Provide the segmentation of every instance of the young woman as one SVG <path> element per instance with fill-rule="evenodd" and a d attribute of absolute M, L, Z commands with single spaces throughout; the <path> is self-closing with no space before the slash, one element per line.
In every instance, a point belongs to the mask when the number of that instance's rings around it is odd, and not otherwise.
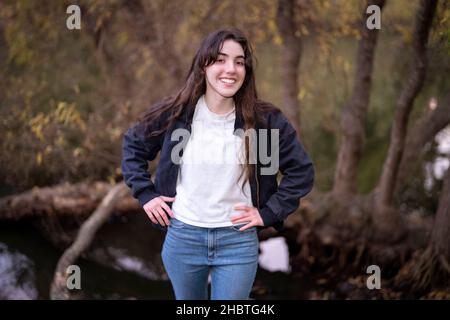
<path fill-rule="evenodd" d="M 156 104 L 124 135 L 122 169 L 125 181 L 139 201 L 154 226 L 167 231 L 162 251 L 163 263 L 170 279 L 177 299 L 208 299 L 208 276 L 211 280 L 211 299 L 248 299 L 255 278 L 258 262 L 258 230 L 271 226 L 278 230 L 282 228 L 284 219 L 298 208 L 300 199 L 311 190 L 314 178 L 313 164 L 296 137 L 296 131 L 279 109 L 257 98 L 251 46 L 240 30 L 219 30 L 208 35 L 203 41 L 194 58 L 184 86 L 174 95 Z M 147 162 L 154 160 L 159 151 L 160 155 L 154 183 L 150 179 Z M 277 183 L 278 170 L 283 175 L 281 182 Z"/>

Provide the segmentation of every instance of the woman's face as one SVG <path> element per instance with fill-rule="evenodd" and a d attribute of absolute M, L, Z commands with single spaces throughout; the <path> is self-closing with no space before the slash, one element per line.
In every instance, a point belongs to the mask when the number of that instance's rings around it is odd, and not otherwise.
<path fill-rule="evenodd" d="M 233 97 L 242 85 L 246 75 L 244 51 L 241 45 L 233 40 L 225 40 L 223 44 L 222 48 L 215 62 L 209 66 L 205 68 L 206 75 L 207 91 L 213 91 L 223 97 L 228 98 Z"/>

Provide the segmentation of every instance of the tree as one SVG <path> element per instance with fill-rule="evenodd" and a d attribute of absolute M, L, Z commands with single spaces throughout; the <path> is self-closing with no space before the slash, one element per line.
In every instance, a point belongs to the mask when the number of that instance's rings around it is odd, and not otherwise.
<path fill-rule="evenodd" d="M 412 259 L 401 269 L 395 279 L 395 283 L 398 287 L 410 289 L 420 292 L 429 288 L 433 285 L 441 286 L 445 286 L 449 284 L 450 274 L 450 167 L 446 173 L 443 180 L 443 186 L 440 197 L 437 213 L 434 221 L 428 246 L 423 252 Z"/>
<path fill-rule="evenodd" d="M 429 142 L 433 140 L 437 133 L 447 126 L 450 122 L 450 93 L 447 93 L 445 97 L 439 98 L 436 109 L 429 109 L 427 114 L 424 117 L 420 118 L 408 132 L 407 138 L 405 144 L 405 148 L 399 168 L 395 194 L 397 197 L 407 183 L 408 177 L 410 177 L 419 163 L 421 163 L 421 156 L 425 145 Z"/>
<path fill-rule="evenodd" d="M 361 39 L 359 42 L 354 84 L 352 97 L 348 105 L 343 111 L 341 121 L 342 140 L 340 146 L 338 154 L 334 178 L 333 193 L 339 198 L 345 198 L 356 193 L 357 189 L 356 180 L 358 164 L 361 157 L 365 130 L 365 123 L 370 94 L 374 56 L 378 35 L 378 29 L 369 30 L 366 26 L 366 7 L 364 7 L 363 15 L 360 24 Z M 368 1 L 367 5 L 376 5 L 383 9 L 385 0 L 375 0 L 373 1 Z"/>
<path fill-rule="evenodd" d="M 437 4 L 437 0 L 422 0 L 417 13 L 416 22 L 413 39 L 413 54 L 410 75 L 403 87 L 396 103 L 396 108 L 388 153 L 384 163 L 383 168 L 379 182 L 375 190 L 375 209 L 373 213 L 373 217 L 375 225 L 379 233 L 380 238 L 385 238 L 383 233 L 387 232 L 390 236 L 401 235 L 399 231 L 401 225 L 399 220 L 400 216 L 398 210 L 392 210 L 393 198 L 400 162 L 403 154 L 409 116 L 413 106 L 414 101 L 424 84 L 426 74 L 427 62 L 426 49 L 428 38 Z"/>
<path fill-rule="evenodd" d="M 446 260 L 448 266 L 450 259 L 450 167 L 444 177 L 443 186 L 439 202 L 439 206 L 434 223 L 433 232 L 431 233 L 431 237 L 430 244 L 436 254 Z"/>
<path fill-rule="evenodd" d="M 302 40 L 295 24 L 295 0 L 279 0 L 277 12 L 277 24 L 283 40 L 282 67 L 282 73 L 283 85 L 282 87 L 284 111 L 296 130 L 298 135 L 300 135 L 300 105 L 297 97 L 299 88 L 298 81 L 298 71 L 301 57 L 302 45 Z"/>

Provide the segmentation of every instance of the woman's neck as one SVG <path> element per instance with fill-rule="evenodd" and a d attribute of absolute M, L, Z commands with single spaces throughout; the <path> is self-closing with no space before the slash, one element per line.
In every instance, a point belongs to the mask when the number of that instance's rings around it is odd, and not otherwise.
<path fill-rule="evenodd" d="M 231 98 L 226 98 L 214 92 L 215 93 L 206 92 L 205 95 L 205 101 L 209 109 L 213 112 L 217 114 L 225 114 L 231 111 L 234 107 L 234 100 L 231 96 Z"/>

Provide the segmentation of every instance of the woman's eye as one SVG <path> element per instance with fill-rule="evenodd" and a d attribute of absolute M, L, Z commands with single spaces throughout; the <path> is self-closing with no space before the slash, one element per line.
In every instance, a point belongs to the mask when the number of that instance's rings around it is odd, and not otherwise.
<path fill-rule="evenodd" d="M 243 66 L 244 64 L 244 62 L 240 61 L 238 61 L 237 64 Z"/>
<path fill-rule="evenodd" d="M 216 62 L 222 63 L 223 61 L 224 63 L 224 59 L 217 59 Z"/>

